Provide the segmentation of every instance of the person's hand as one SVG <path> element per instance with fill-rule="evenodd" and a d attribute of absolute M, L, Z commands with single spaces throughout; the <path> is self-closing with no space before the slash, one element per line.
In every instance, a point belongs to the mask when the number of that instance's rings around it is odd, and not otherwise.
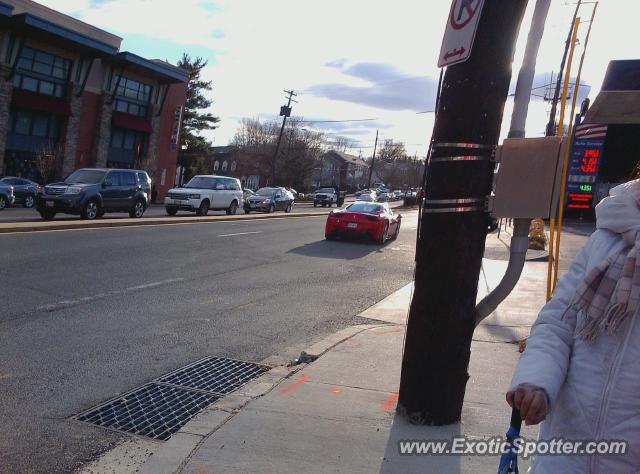
<path fill-rule="evenodd" d="M 510 406 L 519 410 L 522 419 L 526 425 L 534 425 L 539 423 L 544 420 L 549 411 L 548 402 L 546 393 L 543 388 L 528 384 L 520 384 L 515 390 L 511 391 L 506 394 L 506 399 Z"/>

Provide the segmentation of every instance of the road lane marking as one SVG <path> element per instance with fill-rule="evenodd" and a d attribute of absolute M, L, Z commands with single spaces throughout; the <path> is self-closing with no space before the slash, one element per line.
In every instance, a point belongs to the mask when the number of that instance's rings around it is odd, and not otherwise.
<path fill-rule="evenodd" d="M 233 221 L 227 220 L 214 221 L 185 222 L 181 222 L 161 224 L 147 224 L 123 226 L 86 227 L 83 228 L 59 229 L 28 231 L 0 232 L 0 237 L 4 236 L 42 234 L 46 233 L 61 232 L 90 231 L 106 230 L 133 229 L 139 229 L 163 227 L 168 227 L 184 225 L 221 224 L 228 224 Z M 248 219 L 241 221 L 249 223 L 263 221 L 290 220 L 298 220 L 302 219 L 322 217 L 326 218 L 328 214 L 320 214 L 316 215 L 284 217 L 266 218 L 252 220 Z"/>
<path fill-rule="evenodd" d="M 239 236 L 243 235 L 256 234 L 260 234 L 264 232 L 262 231 L 254 231 L 252 232 L 248 232 L 236 233 L 219 235 L 217 236 L 218 238 L 225 237 Z"/>
<path fill-rule="evenodd" d="M 43 305 L 36 307 L 36 311 L 45 312 L 53 312 L 104 299 L 111 296 L 121 296 L 130 293 L 142 290 L 184 281 L 184 278 L 175 278 L 129 287 L 123 290 L 116 290 L 80 298 L 60 301 L 51 304 Z"/>

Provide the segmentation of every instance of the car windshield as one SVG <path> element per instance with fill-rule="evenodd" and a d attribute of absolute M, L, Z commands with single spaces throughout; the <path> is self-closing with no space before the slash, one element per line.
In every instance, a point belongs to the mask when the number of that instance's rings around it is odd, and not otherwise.
<path fill-rule="evenodd" d="M 277 191 L 276 188 L 260 188 L 256 193 L 257 195 L 262 196 L 272 196 Z"/>
<path fill-rule="evenodd" d="M 332 188 L 322 188 L 317 191 L 319 193 L 332 193 L 336 191 Z"/>
<path fill-rule="evenodd" d="M 191 179 L 184 187 L 187 188 L 210 189 L 214 189 L 215 180 L 214 178 L 197 176 Z"/>
<path fill-rule="evenodd" d="M 385 209 L 381 205 L 361 202 L 356 202 L 347 207 L 347 211 L 351 212 L 370 213 L 381 212 Z"/>
<path fill-rule="evenodd" d="M 74 172 L 65 179 L 63 183 L 70 184 L 96 184 L 102 181 L 107 171 L 101 170 L 94 170 L 82 169 Z"/>

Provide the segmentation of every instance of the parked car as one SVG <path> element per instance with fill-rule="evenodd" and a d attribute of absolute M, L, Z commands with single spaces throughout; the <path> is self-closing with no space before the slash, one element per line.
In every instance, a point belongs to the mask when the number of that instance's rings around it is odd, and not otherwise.
<path fill-rule="evenodd" d="M 15 197 L 12 185 L 7 184 L 0 182 L 0 211 L 12 206 L 15 201 Z"/>
<path fill-rule="evenodd" d="M 213 175 L 196 175 L 183 187 L 174 188 L 170 190 L 165 198 L 165 206 L 167 214 L 174 215 L 180 210 L 195 212 L 199 216 L 206 216 L 210 209 L 217 210 L 224 210 L 229 215 L 234 215 L 244 201 L 242 188 L 239 180 L 235 178 Z"/>
<path fill-rule="evenodd" d="M 402 216 L 393 212 L 387 204 L 370 203 L 362 201 L 357 201 L 344 209 L 332 211 L 327 218 L 325 229 L 325 237 L 328 241 L 338 237 L 361 236 L 369 237 L 379 244 L 384 244 L 387 240 L 397 238 L 400 231 Z"/>
<path fill-rule="evenodd" d="M 370 192 L 359 194 L 361 195 L 357 196 L 356 201 L 372 202 L 376 202 L 377 198 L 376 193 L 372 191 L 368 191 Z"/>
<path fill-rule="evenodd" d="M 262 212 L 271 213 L 278 210 L 281 210 L 287 213 L 291 212 L 295 199 L 292 193 L 281 187 L 265 187 L 257 190 L 254 196 L 250 197 L 244 204 L 244 210 L 246 214 L 253 212 Z"/>
<path fill-rule="evenodd" d="M 36 202 L 36 207 L 42 218 L 46 220 L 53 219 L 57 213 L 79 215 L 85 219 L 94 219 L 102 216 L 107 212 L 128 212 L 130 217 L 141 218 L 149 204 L 150 200 L 147 184 L 150 180 L 146 172 L 137 170 L 123 169 L 89 168 L 75 170 L 64 181 L 47 185 L 38 196 Z"/>
<path fill-rule="evenodd" d="M 325 186 L 319 188 L 314 195 L 314 207 L 321 205 L 324 207 L 328 206 L 330 207 L 335 204 L 338 207 L 343 205 L 346 195 L 346 191 L 340 191 L 338 187 L 329 186 Z"/>
<path fill-rule="evenodd" d="M 245 201 L 252 196 L 256 194 L 255 193 L 254 191 L 247 188 L 246 188 L 244 189 L 243 190 L 243 198 Z"/>
<path fill-rule="evenodd" d="M 37 196 L 43 187 L 39 184 L 25 178 L 7 176 L 1 179 L 0 178 L 0 183 L 13 186 L 13 190 L 15 198 L 15 204 L 21 204 L 27 208 L 33 208 L 35 205 Z"/>

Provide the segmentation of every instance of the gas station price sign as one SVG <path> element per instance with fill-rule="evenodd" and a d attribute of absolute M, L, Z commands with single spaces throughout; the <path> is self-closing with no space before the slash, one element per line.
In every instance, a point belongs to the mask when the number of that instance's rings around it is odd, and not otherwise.
<path fill-rule="evenodd" d="M 593 204 L 594 189 L 603 155 L 604 145 L 604 139 L 575 139 L 572 145 L 567 180 L 567 209 L 590 209 Z"/>

